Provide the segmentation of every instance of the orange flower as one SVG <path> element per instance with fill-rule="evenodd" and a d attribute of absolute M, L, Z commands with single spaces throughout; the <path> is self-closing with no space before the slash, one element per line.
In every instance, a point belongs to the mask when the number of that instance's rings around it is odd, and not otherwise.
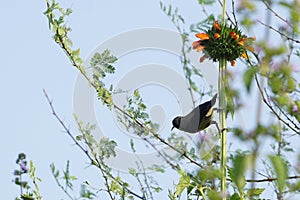
<path fill-rule="evenodd" d="M 221 29 L 219 24 L 218 21 L 215 21 L 213 26 L 215 29 L 220 31 Z"/>
<path fill-rule="evenodd" d="M 254 37 L 249 37 L 248 39 L 255 41 L 256 39 L 255 35 Z"/>
<path fill-rule="evenodd" d="M 241 40 L 237 43 L 242 46 L 244 45 L 244 41 L 242 40 Z"/>
<path fill-rule="evenodd" d="M 197 50 L 197 52 L 203 51 L 202 50 L 206 47 L 204 46 L 200 46 L 202 45 L 198 46 L 196 50 Z"/>
<path fill-rule="evenodd" d="M 232 37 L 237 34 L 233 31 L 230 31 L 229 35 Z"/>
<path fill-rule="evenodd" d="M 220 38 L 220 34 L 219 33 L 215 33 L 214 36 L 216 39 Z"/>
<path fill-rule="evenodd" d="M 237 34 L 233 31 L 232 30 L 229 34 L 232 38 L 236 40 L 237 39 L 239 38 L 239 35 Z"/>
<path fill-rule="evenodd" d="M 207 57 L 203 56 L 200 58 L 200 63 L 202 63 L 206 58 Z"/>
<path fill-rule="evenodd" d="M 205 33 L 198 33 L 194 35 L 196 36 L 196 37 L 201 39 L 202 40 L 208 40 L 209 39 L 209 35 Z"/>
<path fill-rule="evenodd" d="M 247 54 L 246 53 L 242 53 L 241 57 L 243 58 L 247 58 Z"/>
<path fill-rule="evenodd" d="M 232 60 L 231 62 L 230 60 L 231 66 L 235 66 L 235 60 Z"/>
<path fill-rule="evenodd" d="M 246 46 L 245 49 L 249 51 L 254 52 L 254 48 L 251 46 Z"/>
<path fill-rule="evenodd" d="M 199 46 L 201 45 L 201 41 L 199 40 L 200 41 L 196 41 L 192 43 L 193 50 L 194 49 L 195 49 Z"/>
<path fill-rule="evenodd" d="M 243 46 L 245 41 L 246 41 L 246 38 L 241 38 L 239 42 L 237 43 L 242 46 Z"/>

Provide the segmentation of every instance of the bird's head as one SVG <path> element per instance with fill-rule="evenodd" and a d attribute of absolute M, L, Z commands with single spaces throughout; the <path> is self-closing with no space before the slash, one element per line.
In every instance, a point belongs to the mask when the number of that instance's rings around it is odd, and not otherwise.
<path fill-rule="evenodd" d="M 181 117 L 178 116 L 176 117 L 172 120 L 172 124 L 173 126 L 171 130 L 172 132 L 173 128 L 177 128 L 177 130 L 180 126 Z"/>

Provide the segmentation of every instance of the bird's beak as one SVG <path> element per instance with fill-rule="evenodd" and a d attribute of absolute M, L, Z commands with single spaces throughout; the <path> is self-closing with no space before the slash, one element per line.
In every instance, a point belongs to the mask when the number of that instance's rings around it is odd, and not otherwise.
<path fill-rule="evenodd" d="M 171 129 L 171 132 L 174 128 L 174 125 Z"/>

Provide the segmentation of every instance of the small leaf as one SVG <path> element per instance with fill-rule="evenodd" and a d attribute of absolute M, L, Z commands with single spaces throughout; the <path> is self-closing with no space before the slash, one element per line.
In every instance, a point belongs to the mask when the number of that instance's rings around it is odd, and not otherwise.
<path fill-rule="evenodd" d="M 247 192 L 247 194 L 245 195 L 250 196 L 258 196 L 262 194 L 264 192 L 265 188 L 250 188 Z"/>
<path fill-rule="evenodd" d="M 239 193 L 235 193 L 231 196 L 230 200 L 242 200 L 242 198 L 237 194 Z"/>
<path fill-rule="evenodd" d="M 250 155 L 237 155 L 233 160 L 233 167 L 230 174 L 232 180 L 236 185 L 241 195 L 242 194 L 246 183 L 245 178 L 245 176 L 244 176 L 247 169 L 250 165 L 251 157 Z"/>
<path fill-rule="evenodd" d="M 178 184 L 177 183 L 176 189 L 176 193 L 175 191 L 176 195 L 180 196 L 179 195 L 190 185 L 190 178 L 188 174 L 186 173 L 180 168 L 178 172 L 181 176 L 181 177 Z"/>
<path fill-rule="evenodd" d="M 254 78 L 254 76 L 256 72 L 256 70 L 254 68 L 250 67 L 244 74 L 243 81 L 244 79 L 244 83 L 248 92 L 250 92 L 252 82 Z"/>
<path fill-rule="evenodd" d="M 280 193 L 283 192 L 283 191 L 285 187 L 285 181 L 287 177 L 288 171 L 286 164 L 283 159 L 279 156 L 269 156 L 269 160 L 270 159 L 272 164 L 275 171 L 275 173 L 277 177 L 277 181 L 276 181 L 278 188 L 278 189 Z"/>

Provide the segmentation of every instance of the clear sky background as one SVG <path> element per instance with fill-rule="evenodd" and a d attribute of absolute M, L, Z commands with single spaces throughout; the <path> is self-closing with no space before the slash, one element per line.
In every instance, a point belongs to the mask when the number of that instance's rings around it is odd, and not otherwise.
<path fill-rule="evenodd" d="M 51 114 L 50 109 L 41 89 L 45 89 L 52 100 L 57 111 L 71 130 L 76 133 L 76 128 L 73 118 L 73 91 L 78 72 L 71 66 L 69 61 L 62 51 L 51 38 L 51 33 L 48 28 L 48 22 L 43 13 L 47 7 L 45 1 L 23 1 L 11 0 L 9 1 L 1 1 L 0 14 L 1 27 L 0 36 L 0 54 L 1 62 L 0 85 L 1 96 L 0 105 L 1 138 L 0 143 L 0 182 L 2 199 L 14 199 L 19 193 L 19 188 L 12 183 L 13 177 L 13 170 L 18 166 L 14 163 L 18 154 L 22 152 L 26 153 L 28 160 L 32 160 L 38 169 L 36 173 L 43 181 L 40 185 L 41 193 L 44 199 L 67 199 L 57 186 L 51 174 L 50 164 L 54 162 L 58 169 L 64 169 L 67 160 L 70 160 L 72 173 L 80 178 L 78 184 L 86 179 L 96 182 L 102 182 L 101 177 L 96 178 L 94 174 L 99 174 L 96 169 L 88 168 L 88 160 L 63 131 L 61 127 Z M 154 27 L 175 30 L 175 28 L 170 20 L 160 9 L 158 0 L 152 1 L 131 0 L 127 1 L 114 0 L 110 1 L 89 0 L 85 1 L 65 1 L 60 5 L 66 8 L 71 6 L 73 13 L 68 19 L 68 23 L 72 28 L 71 38 L 75 47 L 80 47 L 82 58 L 87 58 L 95 48 L 106 40 L 121 33 L 139 28 Z M 196 22 L 203 18 L 202 8 L 198 5 L 196 0 L 187 2 L 177 0 L 171 2 L 178 7 L 188 23 Z M 147 57 L 145 63 L 152 62 L 158 63 L 161 58 L 161 63 L 166 64 L 162 57 L 157 58 Z M 171 63 L 180 67 L 178 58 L 176 61 L 169 61 Z M 165 179 L 174 174 L 170 172 L 165 175 Z M 220 13 L 220 8 L 215 8 L 216 13 Z M 143 60 L 139 60 L 138 64 L 143 64 Z M 126 59 L 120 62 L 125 63 Z M 137 60 L 133 56 L 132 60 Z M 167 129 L 171 125 L 167 124 Z M 165 4 L 171 3 L 164 1 Z"/>

